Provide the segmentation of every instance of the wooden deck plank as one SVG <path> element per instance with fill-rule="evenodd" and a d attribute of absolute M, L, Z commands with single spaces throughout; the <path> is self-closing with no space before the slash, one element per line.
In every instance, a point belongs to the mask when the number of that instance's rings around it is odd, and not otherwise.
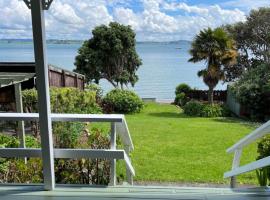
<path fill-rule="evenodd" d="M 223 188 L 190 188 L 172 187 L 136 186 L 130 187 L 132 186 L 102 187 L 67 187 L 57 186 L 54 191 L 42 191 L 42 186 L 0 186 L 0 199 L 3 200 L 64 200 L 84 200 L 95 199 L 100 200 L 119 199 L 123 200 L 128 199 L 135 199 L 133 200 L 142 199 L 166 199 L 209 200 L 214 200 L 218 199 L 225 200 L 263 200 L 270 199 L 270 191 L 266 189 L 244 189 L 234 190 Z"/>

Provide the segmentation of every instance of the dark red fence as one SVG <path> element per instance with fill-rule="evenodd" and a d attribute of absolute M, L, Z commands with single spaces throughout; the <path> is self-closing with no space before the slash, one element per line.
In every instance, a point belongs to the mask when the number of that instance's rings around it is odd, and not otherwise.
<path fill-rule="evenodd" d="M 193 90 L 191 91 L 186 95 L 190 98 L 193 99 L 200 101 L 207 101 L 208 99 L 208 90 Z M 227 90 L 215 90 L 214 93 L 214 101 L 217 101 L 226 102 L 227 94 Z"/>

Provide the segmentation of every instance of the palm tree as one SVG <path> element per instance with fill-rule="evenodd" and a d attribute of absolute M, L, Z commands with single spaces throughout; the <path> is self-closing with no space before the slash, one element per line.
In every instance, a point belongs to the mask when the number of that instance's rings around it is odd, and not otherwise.
<path fill-rule="evenodd" d="M 194 63 L 198 62 L 205 61 L 207 65 L 206 68 L 198 72 L 198 76 L 203 78 L 204 83 L 209 87 L 208 96 L 208 102 L 213 105 L 213 97 L 214 89 L 220 80 L 224 80 L 225 76 L 224 67 L 229 66 L 235 63 L 237 58 L 238 54 L 236 49 L 234 40 L 230 38 L 226 32 L 221 28 L 217 28 L 213 30 L 210 28 L 203 30 L 197 35 L 192 43 L 190 53 L 192 57 L 189 60 L 189 62 L 194 62 Z"/>

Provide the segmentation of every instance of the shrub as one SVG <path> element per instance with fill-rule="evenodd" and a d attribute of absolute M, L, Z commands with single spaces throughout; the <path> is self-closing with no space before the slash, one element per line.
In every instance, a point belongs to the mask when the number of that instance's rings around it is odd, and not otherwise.
<path fill-rule="evenodd" d="M 98 184 L 107 185 L 110 180 L 110 161 L 105 159 L 55 159 L 55 171 L 56 183 L 71 184 Z M 42 163 L 41 159 L 34 158 L 36 159 L 31 158 L 27 160 L 27 164 L 25 164 L 24 159 L 8 159 L 0 158 L 0 183 L 43 183 Z M 109 137 L 105 136 L 97 129 L 92 130 L 90 135 L 81 135 L 80 138 L 84 143 L 83 148 L 98 149 L 110 149 L 110 142 Z M 0 147 L 15 148 L 19 146 L 19 142 L 17 138 L 12 136 L 0 134 Z M 32 148 L 36 148 L 41 146 L 37 139 L 32 136 L 26 136 L 26 146 Z"/>
<path fill-rule="evenodd" d="M 84 88 L 88 91 L 95 92 L 97 102 L 100 103 L 101 100 L 103 95 L 103 91 L 101 87 L 99 85 L 95 84 L 94 85 L 93 83 L 88 85 Z"/>
<path fill-rule="evenodd" d="M 197 101 L 191 101 L 189 102 L 183 107 L 184 111 L 185 114 L 191 116 L 201 116 L 201 113 L 203 108 L 203 104 Z"/>
<path fill-rule="evenodd" d="M 181 93 L 182 93 L 186 94 L 192 90 L 190 86 L 184 83 L 181 84 L 180 84 L 176 87 L 175 91 L 175 95 L 177 95 Z"/>
<path fill-rule="evenodd" d="M 189 101 L 190 101 L 190 97 L 189 99 L 187 95 L 192 89 L 187 84 L 183 83 L 181 84 L 180 84 L 176 87 L 175 92 L 176 98 L 175 96 L 174 104 L 175 104 L 182 107 Z"/>
<path fill-rule="evenodd" d="M 181 94 L 177 94 L 174 101 L 174 104 L 182 107 L 186 105 L 186 104 L 189 100 L 189 99 L 186 95 L 185 93 L 179 93 Z"/>
<path fill-rule="evenodd" d="M 29 182 L 36 183 L 41 183 L 43 178 L 42 177 L 42 168 L 41 159 L 28 159 L 27 164 L 25 164 L 24 159 L 7 159 L 1 158 L 0 161 L 0 182 L 3 183 L 25 183 Z M 8 135 L 0 134 L 0 147 L 3 148 L 18 148 L 19 146 L 19 141 L 16 137 Z M 26 147 L 31 148 L 36 148 L 40 147 L 40 144 L 38 140 L 32 136 L 26 136 Z"/>
<path fill-rule="evenodd" d="M 269 109 L 265 109 L 269 107 L 270 100 L 269 96 L 270 92 L 270 65 L 266 65 L 261 65 L 244 73 L 242 77 L 231 87 L 233 93 L 240 104 L 245 105 L 251 112 L 251 117 L 256 118 L 263 120 L 264 120 L 265 116 L 269 114 Z"/>
<path fill-rule="evenodd" d="M 190 101 L 183 107 L 184 111 L 184 113 L 190 116 L 203 117 L 222 117 L 229 116 L 230 114 L 230 113 L 226 107 L 222 105 L 218 104 L 216 104 L 212 105 L 203 103 L 196 101 Z"/>
<path fill-rule="evenodd" d="M 223 115 L 223 109 L 220 105 L 216 104 L 212 105 L 206 104 L 204 105 L 203 106 L 203 110 L 202 108 L 200 116 L 203 117 L 222 117 Z"/>
<path fill-rule="evenodd" d="M 121 113 L 123 114 L 140 112 L 143 107 L 143 102 L 138 95 L 137 95 L 133 92 L 128 90 L 114 89 L 107 93 L 103 100 L 103 104 L 106 111 L 111 111 L 115 113 Z"/>
<path fill-rule="evenodd" d="M 268 135 L 264 137 L 258 143 L 257 147 L 257 151 L 259 155 L 258 154 L 257 160 L 270 156 L 270 135 Z M 256 171 L 257 176 L 260 186 L 267 186 L 268 183 L 270 183 L 270 167 L 265 167 Z"/>
<path fill-rule="evenodd" d="M 75 88 L 50 88 L 51 105 L 51 109 L 53 113 L 75 113 L 84 114 L 101 113 L 101 109 L 96 102 L 96 92 L 87 90 L 87 91 L 80 90 Z M 53 132 L 55 141 L 54 146 L 60 148 L 73 148 L 77 145 L 79 136 L 82 132 L 84 128 L 84 123 L 74 122 L 53 122 Z M 23 90 L 22 95 L 25 112 L 38 112 L 37 101 L 37 92 L 34 88 L 30 90 Z M 39 132 L 39 126 L 37 122 L 31 122 L 31 127 L 34 135 L 38 138 Z"/>

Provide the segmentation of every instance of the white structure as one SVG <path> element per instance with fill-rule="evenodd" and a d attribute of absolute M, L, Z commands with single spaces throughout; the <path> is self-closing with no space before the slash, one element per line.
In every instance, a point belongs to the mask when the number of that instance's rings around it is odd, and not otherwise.
<path fill-rule="evenodd" d="M 128 155 L 134 149 L 126 122 L 123 115 L 90 115 L 68 114 L 52 114 L 50 107 L 49 85 L 48 78 L 48 67 L 46 57 L 46 40 L 45 33 L 44 10 L 48 10 L 53 0 L 24 0 L 24 1 L 30 10 L 31 8 L 34 48 L 37 80 L 38 98 L 38 105 L 39 113 L 22 113 L 20 98 L 17 99 L 17 104 L 19 108 L 18 113 L 0 113 L 0 120 L 27 121 L 39 121 L 40 125 L 41 143 L 41 149 L 26 149 L 24 143 L 24 133 L 21 134 L 21 148 L 15 149 L 0 149 L 0 157 L 42 157 L 43 163 L 44 189 L 47 190 L 53 190 L 55 187 L 54 162 L 54 158 L 105 158 L 111 160 L 111 185 L 116 185 L 116 159 L 123 159 L 126 164 L 128 179 L 131 185 L 132 183 L 132 178 L 135 174 Z M 111 150 L 90 150 L 68 149 L 53 149 L 52 128 L 52 121 L 69 121 L 92 122 L 107 122 L 111 123 Z M 116 150 L 116 134 L 119 134 L 125 146 L 125 150 Z M 19 85 L 17 90 L 20 90 Z"/>
<path fill-rule="evenodd" d="M 232 170 L 224 174 L 224 178 L 227 178 L 232 177 L 232 182 L 231 184 L 234 188 L 235 184 L 235 180 L 234 177 L 240 174 L 241 174 L 258 169 L 263 167 L 270 166 L 270 156 L 253 162 L 245 165 L 243 166 L 238 166 L 240 165 L 240 161 L 242 150 L 244 147 L 254 142 L 258 139 L 270 133 L 270 121 L 267 122 L 248 135 L 242 139 L 234 145 L 228 149 L 227 148 L 227 153 L 234 153 L 234 157 L 232 166 Z"/>

